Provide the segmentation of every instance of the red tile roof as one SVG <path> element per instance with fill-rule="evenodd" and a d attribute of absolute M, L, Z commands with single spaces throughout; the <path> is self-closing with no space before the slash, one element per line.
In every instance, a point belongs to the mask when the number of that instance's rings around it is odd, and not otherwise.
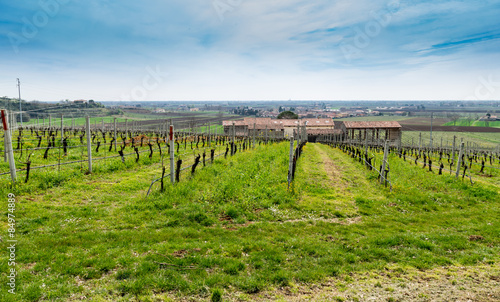
<path fill-rule="evenodd" d="M 343 131 L 339 129 L 307 129 L 307 134 L 310 135 L 321 135 L 338 134 L 343 134 Z"/>
<path fill-rule="evenodd" d="M 380 128 L 401 128 L 402 126 L 396 121 L 344 121 L 344 126 L 348 129 L 361 129 Z"/>
<path fill-rule="evenodd" d="M 333 127 L 334 125 L 332 118 L 312 119 L 282 119 L 260 118 L 246 118 L 242 121 L 223 121 L 223 126 L 232 126 L 233 122 L 235 123 L 235 126 L 243 126 L 248 125 L 249 129 L 253 129 L 253 125 L 255 124 L 257 129 L 265 129 L 266 125 L 269 129 L 281 129 L 285 127 L 294 127 L 300 124 L 301 126 L 305 125 L 308 127 Z"/>

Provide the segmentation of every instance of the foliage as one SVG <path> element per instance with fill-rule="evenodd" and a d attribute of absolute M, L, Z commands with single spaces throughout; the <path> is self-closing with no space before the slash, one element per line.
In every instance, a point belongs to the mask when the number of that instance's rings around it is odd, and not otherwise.
<path fill-rule="evenodd" d="M 298 115 L 291 111 L 283 111 L 276 117 L 279 119 L 298 119 Z"/>

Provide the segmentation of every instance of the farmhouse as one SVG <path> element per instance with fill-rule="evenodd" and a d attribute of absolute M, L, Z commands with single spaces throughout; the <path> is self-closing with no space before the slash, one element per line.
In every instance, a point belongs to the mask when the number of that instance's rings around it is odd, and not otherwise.
<path fill-rule="evenodd" d="M 401 140 L 402 131 L 401 130 L 402 126 L 398 122 L 394 121 L 381 121 L 377 122 L 357 121 L 344 121 L 339 125 L 344 133 L 344 138 L 349 140 L 358 141 L 365 141 L 367 138 L 369 142 L 377 142 L 381 140 L 388 140 L 392 142 L 397 142 Z"/>
<path fill-rule="evenodd" d="M 334 121 L 328 118 L 322 119 L 282 119 L 260 118 L 244 118 L 246 119 L 235 121 L 223 121 L 224 131 L 225 134 L 231 134 L 234 130 L 236 135 L 241 136 L 252 135 L 255 130 L 256 135 L 261 136 L 266 133 L 272 137 L 279 138 L 287 138 L 293 135 L 295 130 L 300 126 L 306 126 L 307 135 L 310 142 L 315 142 L 318 138 L 327 136 L 339 140 L 350 140 L 354 142 L 365 141 L 367 138 L 369 143 L 379 143 L 386 140 L 393 142 L 400 142 L 401 138 L 401 125 L 394 121 L 376 122 L 346 121 Z"/>
<path fill-rule="evenodd" d="M 292 136 L 299 126 L 306 126 L 307 132 L 321 130 L 323 134 L 334 129 L 334 124 L 332 120 L 328 118 L 318 119 L 282 119 L 260 118 L 245 118 L 244 120 L 234 121 L 223 121 L 224 131 L 227 134 L 232 133 L 233 127 L 237 135 L 247 135 L 247 133 L 251 133 L 255 130 L 257 135 L 261 135 L 267 131 L 269 133 L 274 137 L 283 138 Z"/>
<path fill-rule="evenodd" d="M 482 117 L 478 120 L 481 121 L 500 121 L 500 117 L 492 115 L 489 116 L 487 115 Z"/>

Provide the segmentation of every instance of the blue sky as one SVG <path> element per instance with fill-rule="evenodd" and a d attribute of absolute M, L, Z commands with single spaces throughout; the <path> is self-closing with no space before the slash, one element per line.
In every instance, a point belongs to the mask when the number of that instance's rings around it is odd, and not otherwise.
<path fill-rule="evenodd" d="M 0 96 L 17 97 L 16 78 L 20 78 L 23 98 L 30 100 L 57 101 L 63 99 L 130 100 L 403 100 L 500 99 L 500 1 L 483 1 L 329 0 L 304 1 L 300 0 L 147 0 L 143 1 L 119 0 L 60 0 L 14 1 L 0 0 Z"/>

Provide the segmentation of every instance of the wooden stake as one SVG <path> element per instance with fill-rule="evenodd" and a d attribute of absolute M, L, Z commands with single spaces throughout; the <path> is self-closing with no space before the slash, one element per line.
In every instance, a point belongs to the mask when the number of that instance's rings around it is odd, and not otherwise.
<path fill-rule="evenodd" d="M 86 118 L 86 127 L 87 145 L 88 163 L 88 173 L 91 174 L 92 172 L 92 158 L 91 141 L 90 122 L 90 118 L 88 115 Z"/>
<path fill-rule="evenodd" d="M 1 116 L 4 130 L 5 152 L 7 155 L 11 177 L 12 182 L 15 183 L 17 179 L 15 163 L 12 145 L 11 132 L 9 128 L 8 111 L 6 110 L 1 110 Z"/>
<path fill-rule="evenodd" d="M 384 156 L 382 164 L 382 168 L 380 182 L 381 184 L 385 182 L 386 180 L 384 176 L 385 171 L 386 167 L 386 163 L 388 158 L 388 141 L 385 141 L 384 152 Z"/>
<path fill-rule="evenodd" d="M 457 180 L 458 179 L 460 172 L 460 170 L 462 162 L 462 157 L 464 149 L 464 145 L 463 138 L 461 140 L 459 155 L 457 163 L 456 176 Z"/>
<path fill-rule="evenodd" d="M 293 134 L 290 138 L 290 143 L 289 158 L 289 162 L 288 181 L 288 188 L 289 190 L 290 186 L 292 179 L 293 161 L 294 143 L 294 139 Z"/>
<path fill-rule="evenodd" d="M 175 166 L 174 158 L 175 160 L 174 145 L 174 126 L 172 125 L 170 125 L 170 131 L 169 135 L 170 145 L 170 173 L 171 183 L 174 184 L 175 182 Z"/>

